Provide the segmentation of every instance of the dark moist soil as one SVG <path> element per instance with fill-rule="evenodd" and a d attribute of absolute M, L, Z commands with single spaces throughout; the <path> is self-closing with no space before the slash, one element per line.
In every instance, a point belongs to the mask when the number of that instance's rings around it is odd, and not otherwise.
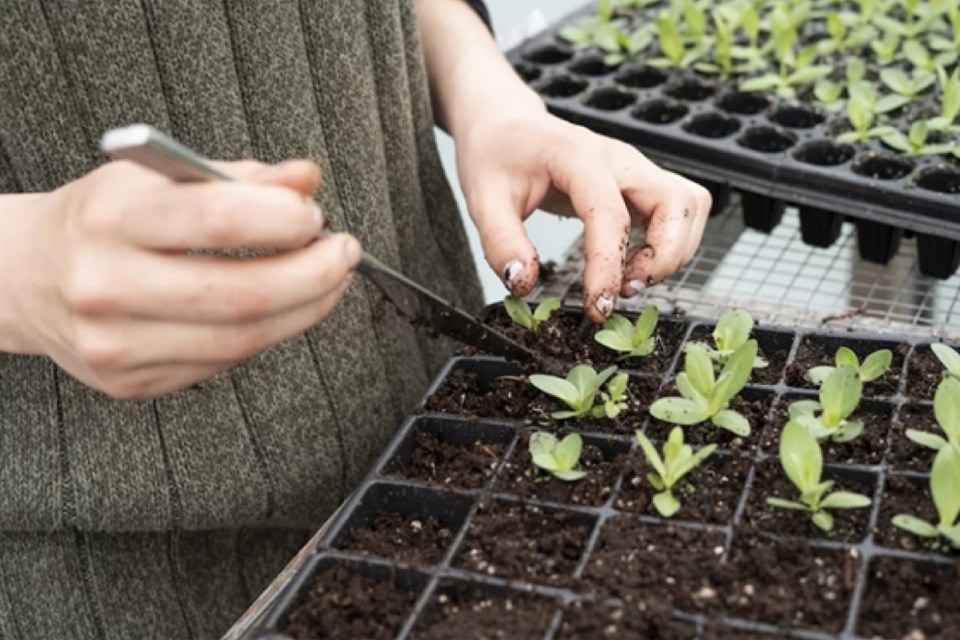
<path fill-rule="evenodd" d="M 707 444 L 717 444 L 719 448 L 734 451 L 755 451 L 759 440 L 758 435 L 763 433 L 766 429 L 771 406 L 775 395 L 771 392 L 760 390 L 745 390 L 731 401 L 728 408 L 739 412 L 746 417 L 751 426 L 751 435 L 745 438 L 738 436 L 727 430 L 714 426 L 709 420 L 696 425 L 684 427 L 684 442 L 696 447 Z M 652 441 L 659 442 L 665 441 L 675 425 L 661 421 L 651 417 L 645 432 Z M 680 397 L 672 383 L 661 393 L 661 397 Z"/>
<path fill-rule="evenodd" d="M 838 443 L 828 439 L 821 442 L 822 455 L 825 463 L 843 463 L 873 466 L 881 464 L 886 450 L 891 420 L 892 406 L 884 403 L 863 403 L 851 418 L 863 421 L 864 428 L 861 434 L 850 442 Z M 779 456 L 779 438 L 782 428 L 788 420 L 789 403 L 803 399 L 816 399 L 816 396 L 785 396 L 774 410 L 770 428 L 763 435 L 762 449 L 771 456 Z"/>
<path fill-rule="evenodd" d="M 672 609 L 661 602 L 651 600 L 638 606 L 614 607 L 596 603 L 578 602 L 573 603 L 565 610 L 558 636 L 559 640 L 614 640 L 624 638 L 651 640 L 693 640 L 696 636 L 696 627 L 692 624 L 672 619 Z"/>
<path fill-rule="evenodd" d="M 596 367 L 601 368 L 615 364 L 622 369 L 627 369 L 647 373 L 666 374 L 682 342 L 687 330 L 687 324 L 681 321 L 661 319 L 658 323 L 655 333 L 657 340 L 657 344 L 654 352 L 644 358 L 630 358 L 623 360 L 617 360 L 618 353 L 596 342 L 594 337 L 598 331 L 602 330 L 602 326 L 592 325 L 588 326 L 588 338 L 587 342 L 590 348 L 588 361 L 594 363 Z"/>
<path fill-rule="evenodd" d="M 799 347 L 793 362 L 787 369 L 786 382 L 789 386 L 800 388 L 813 389 L 818 388 L 807 380 L 804 375 L 812 367 L 825 365 L 834 366 L 836 349 L 831 349 L 815 337 L 808 336 L 804 338 Z M 864 384 L 863 391 L 863 397 L 884 396 L 890 396 L 897 393 L 904 359 L 910 348 L 907 343 L 901 343 L 892 349 L 893 355 L 892 364 L 886 373 L 878 379 Z"/>
<path fill-rule="evenodd" d="M 775 534 L 821 538 L 856 543 L 861 541 L 867 534 L 871 507 L 852 509 L 833 509 L 829 511 L 834 517 L 834 528 L 827 534 L 813 524 L 808 513 L 771 506 L 766 503 L 767 496 L 800 502 L 799 492 L 786 476 L 778 461 L 770 460 L 757 464 L 750 494 L 743 516 L 744 523 Z M 826 469 L 823 474 L 823 479 L 837 481 L 831 491 L 849 491 L 859 493 L 873 499 L 876 479 L 871 475 L 843 476 Z"/>
<path fill-rule="evenodd" d="M 922 446 L 907 438 L 906 431 L 912 429 L 931 433 L 944 437 L 943 433 L 936 421 L 932 407 L 912 404 L 908 404 L 901 407 L 898 419 L 894 422 L 891 432 L 891 448 L 886 460 L 887 464 L 891 469 L 924 472 L 929 472 L 936 454 L 934 450 Z"/>
<path fill-rule="evenodd" d="M 402 477 L 466 489 L 476 489 L 482 487 L 493 474 L 497 463 L 505 450 L 505 445 L 498 443 L 485 443 L 478 441 L 467 447 L 444 441 L 432 433 L 416 432 L 416 446 L 406 466 L 399 473 Z"/>
<path fill-rule="evenodd" d="M 758 340 L 758 354 L 768 362 L 767 367 L 754 369 L 749 381 L 751 384 L 774 385 L 780 381 L 789 355 L 790 343 L 785 346 L 778 344 L 771 334 L 759 333 L 753 336 Z M 698 326 L 691 333 L 690 340 L 713 344 L 712 334 L 714 326 Z"/>
<path fill-rule="evenodd" d="M 590 323 L 581 315 L 558 311 L 553 314 L 550 319 L 542 323 L 535 330 L 530 330 L 515 323 L 501 305 L 492 310 L 491 315 L 486 324 L 537 353 L 560 359 L 585 363 L 590 363 L 591 345 L 585 341 L 590 330 L 585 325 Z"/>
<path fill-rule="evenodd" d="M 513 578 L 554 585 L 568 585 L 574 582 L 573 574 L 583 554 L 593 523 L 579 514 L 526 505 L 489 501 L 482 504 L 472 520 L 468 533 L 454 562 L 456 567 L 503 578 Z"/>
<path fill-rule="evenodd" d="M 706 627 L 701 640 L 770 640 L 771 638 L 780 637 L 779 635 L 768 635 L 759 633 L 749 632 L 734 628 L 728 627 Z"/>
<path fill-rule="evenodd" d="M 960 638 L 960 609 L 957 605 L 957 594 L 960 590 L 960 564 L 934 565 L 880 557 L 871 561 L 868 571 L 867 588 L 862 601 L 856 631 L 861 636 L 875 638 L 941 640 Z"/>
<path fill-rule="evenodd" d="M 342 543 L 338 544 L 337 548 L 348 551 L 379 556 L 393 560 L 415 564 L 434 564 L 442 559 L 453 540 L 455 533 L 433 518 L 407 517 L 395 513 L 377 516 L 371 523 L 350 530 Z"/>
<path fill-rule="evenodd" d="M 878 545 L 910 551 L 933 552 L 950 555 L 958 554 L 943 537 L 933 538 L 923 538 L 896 527 L 892 523 L 893 517 L 900 514 L 912 515 L 933 524 L 940 521 L 929 490 L 929 480 L 898 475 L 889 475 L 886 479 L 883 494 L 883 500 L 875 528 L 875 541 Z"/>
<path fill-rule="evenodd" d="M 529 451 L 530 432 L 525 432 L 521 436 L 513 453 L 499 474 L 494 490 L 514 494 L 525 500 L 533 499 L 543 501 L 567 503 L 598 507 L 604 504 L 612 494 L 614 485 L 622 467 L 626 452 L 618 453 L 612 449 L 606 453 L 598 446 L 585 441 L 577 469 L 587 472 L 587 477 L 571 482 L 561 480 L 534 466 Z"/>
<path fill-rule="evenodd" d="M 616 517 L 606 522 L 601 531 L 597 546 L 585 571 L 584 579 L 600 596 L 622 598 L 628 607 L 643 607 L 650 609 L 674 606 L 685 610 L 698 597 L 699 581 L 706 567 L 716 564 L 724 550 L 725 535 L 715 529 L 689 528 L 670 523 L 660 525 L 642 523 L 627 517 Z"/>
<path fill-rule="evenodd" d="M 540 640 L 548 629 L 556 608 L 555 602 L 535 595 L 506 590 L 497 590 L 473 586 L 462 583 L 449 583 L 442 586 L 420 618 L 410 637 L 416 640 Z"/>
<path fill-rule="evenodd" d="M 703 566 L 696 576 L 702 583 L 698 593 L 712 597 L 692 598 L 690 611 L 701 611 L 710 616 L 725 615 L 785 627 L 796 627 L 836 633 L 843 628 L 860 561 L 854 550 L 824 550 L 811 548 L 804 539 L 786 537 L 777 543 L 753 534 L 746 530 L 735 532 L 735 540 L 729 562 L 722 564 L 714 563 Z"/>
<path fill-rule="evenodd" d="M 298 640 L 317 640 L 351 638 L 363 638 L 373 640 L 394 638 L 409 615 L 419 594 L 419 590 L 409 590 L 389 579 L 371 578 L 359 575 L 340 565 L 322 571 L 314 580 L 308 591 L 292 609 L 280 628 L 280 632 Z"/>
<path fill-rule="evenodd" d="M 681 508 L 672 518 L 680 520 L 690 520 L 714 524 L 727 524 L 732 518 L 739 502 L 745 480 L 751 464 L 749 459 L 737 456 L 721 456 L 714 453 L 710 458 L 684 477 L 673 489 L 673 493 L 681 503 Z M 651 502 L 656 492 L 645 476 L 652 469 L 639 449 L 632 452 L 625 477 L 615 503 L 616 509 L 627 512 L 660 517 Z M 658 442 L 657 448 L 662 451 Z"/>
<path fill-rule="evenodd" d="M 927 344 L 917 345 L 908 360 L 907 373 L 906 395 L 914 401 L 932 401 L 937 387 L 942 379 L 945 371 L 943 366 Z"/>

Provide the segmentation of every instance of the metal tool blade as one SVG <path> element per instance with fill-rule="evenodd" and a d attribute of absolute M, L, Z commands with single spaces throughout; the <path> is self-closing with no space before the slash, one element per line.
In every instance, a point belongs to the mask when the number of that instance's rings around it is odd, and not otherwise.
<path fill-rule="evenodd" d="M 376 258 L 364 252 L 357 270 L 379 288 L 400 313 L 414 323 L 492 354 L 512 359 L 535 359 L 535 354 L 525 347 L 482 323 L 476 318 L 460 310 L 437 295 L 389 267 Z M 141 124 L 107 131 L 101 142 L 101 149 L 113 158 L 133 161 L 177 181 L 233 180 L 200 155 L 150 126 Z"/>

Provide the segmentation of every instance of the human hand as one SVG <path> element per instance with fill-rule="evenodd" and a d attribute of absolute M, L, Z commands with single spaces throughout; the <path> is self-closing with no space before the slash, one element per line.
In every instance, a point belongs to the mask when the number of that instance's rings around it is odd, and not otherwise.
<path fill-rule="evenodd" d="M 26 277 L 0 272 L 0 298 L 5 297 L 16 312 L 19 352 L 45 354 L 81 381 L 112 396 L 127 399 L 152 397 L 183 388 L 220 372 L 282 340 L 296 336 L 328 315 L 344 294 L 362 251 L 356 239 L 344 233 L 321 238 L 322 216 L 311 196 L 320 185 L 320 169 L 308 161 L 292 161 L 273 166 L 252 162 L 221 163 L 220 168 L 238 181 L 178 184 L 127 162 L 113 162 L 58 190 L 29 200 L 30 208 L 17 218 L 8 238 L 17 238 L 10 248 Z M 280 249 L 271 255 L 243 258 L 190 254 L 188 250 Z M 5 216 L 4 224 L 14 224 L 14 216 Z"/>
<path fill-rule="evenodd" d="M 535 209 L 542 208 L 558 214 L 578 217 L 585 223 L 584 309 L 593 322 L 602 323 L 611 315 L 618 296 L 629 297 L 667 277 L 691 260 L 700 242 L 711 205 L 710 193 L 698 184 L 656 166 L 633 147 L 556 118 L 540 107 L 511 110 L 506 116 L 493 114 L 474 120 L 456 137 L 458 169 L 469 210 L 479 232 L 486 259 L 514 295 L 527 296 L 538 280 L 539 260 L 522 224 Z M 627 250 L 631 227 L 646 227 L 645 244 Z"/>

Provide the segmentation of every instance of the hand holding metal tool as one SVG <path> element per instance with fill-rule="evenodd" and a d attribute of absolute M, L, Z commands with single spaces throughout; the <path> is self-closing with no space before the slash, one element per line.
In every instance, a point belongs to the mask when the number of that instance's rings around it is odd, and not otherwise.
<path fill-rule="evenodd" d="M 357 270 L 375 284 L 400 313 L 414 323 L 487 352 L 508 358 L 525 360 L 535 358 L 533 352 L 489 327 L 383 263 L 365 251 Z M 203 157 L 148 125 L 139 124 L 109 131 L 102 137 L 101 149 L 113 158 L 130 160 L 177 181 L 233 180 Z"/>

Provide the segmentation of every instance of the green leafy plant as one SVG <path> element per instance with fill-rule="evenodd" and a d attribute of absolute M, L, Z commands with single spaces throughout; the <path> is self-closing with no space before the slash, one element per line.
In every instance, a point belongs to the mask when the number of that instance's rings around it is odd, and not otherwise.
<path fill-rule="evenodd" d="M 881 70 L 879 76 L 882 83 L 895 93 L 911 101 L 934 84 L 936 80 L 936 74 L 920 71 L 908 75 L 905 71 L 895 68 L 886 68 Z"/>
<path fill-rule="evenodd" d="M 878 14 L 873 17 L 874 23 L 883 30 L 893 32 L 904 38 L 914 38 L 924 33 L 934 25 L 939 19 L 937 12 L 929 10 L 928 6 L 929 0 L 903 0 L 902 5 L 905 15 L 905 20 L 901 21 L 883 14 Z"/>
<path fill-rule="evenodd" d="M 847 87 L 857 86 L 862 82 L 866 72 L 866 67 L 863 61 L 857 58 L 853 58 L 848 61 L 845 71 L 846 85 L 825 78 L 817 82 L 814 88 L 814 96 L 821 105 L 832 111 L 838 111 L 845 106 L 844 96 L 847 91 Z"/>
<path fill-rule="evenodd" d="M 608 418 L 613 419 L 628 408 L 627 397 L 627 386 L 629 379 L 628 374 L 619 374 L 611 379 L 604 390 L 600 392 L 602 403 L 601 407 L 603 415 Z"/>
<path fill-rule="evenodd" d="M 656 346 L 656 338 L 654 334 L 659 317 L 659 310 L 656 305 L 648 305 L 637 319 L 635 324 L 619 314 L 615 314 L 604 323 L 602 330 L 595 335 L 595 340 L 604 346 L 622 354 L 617 360 L 621 360 L 633 357 L 643 357 L 652 353 Z"/>
<path fill-rule="evenodd" d="M 944 367 L 947 374 L 960 380 L 960 353 L 948 345 L 941 343 L 935 343 L 930 345 L 931 350 Z"/>
<path fill-rule="evenodd" d="M 897 132 L 894 128 L 889 126 L 872 126 L 877 115 L 900 107 L 907 103 L 907 99 L 900 96 L 887 96 L 878 100 L 876 93 L 870 85 L 864 82 L 859 82 L 848 86 L 849 99 L 847 103 L 847 116 L 853 131 L 844 132 L 837 137 L 837 141 L 841 143 L 860 142 Z"/>
<path fill-rule="evenodd" d="M 935 73 L 938 68 L 948 67 L 954 64 L 957 60 L 958 56 L 956 51 L 944 51 L 932 55 L 924 45 L 915 40 L 908 40 L 903 43 L 903 54 L 910 62 L 914 67 L 916 71 L 931 74 Z"/>
<path fill-rule="evenodd" d="M 847 442 L 856 438 L 863 430 L 863 422 L 849 419 L 850 415 L 856 410 L 861 398 L 863 384 L 857 369 L 852 365 L 844 363 L 838 365 L 821 384 L 819 392 L 819 401 L 805 400 L 792 403 L 789 408 L 790 419 L 806 429 L 818 440 L 829 438 L 836 442 Z"/>
<path fill-rule="evenodd" d="M 539 431 L 532 434 L 529 440 L 529 450 L 534 465 L 548 472 L 558 479 L 566 481 L 576 481 L 586 476 L 586 472 L 574 468 L 579 464 L 582 448 L 582 439 L 577 433 L 570 433 L 561 440 L 552 434 L 547 432 Z"/>
<path fill-rule="evenodd" d="M 672 492 L 673 487 L 687 474 L 710 456 L 717 447 L 713 445 L 705 446 L 694 453 L 691 447 L 684 443 L 683 429 L 676 427 L 670 431 L 668 439 L 664 444 L 662 457 L 646 436 L 640 431 L 636 431 L 636 438 L 648 462 L 653 469 L 646 477 L 649 482 L 658 492 L 653 499 L 653 505 L 662 517 L 669 518 L 679 510 L 681 504 Z"/>
<path fill-rule="evenodd" d="M 684 371 L 677 376 L 676 385 L 682 397 L 663 398 L 651 404 L 650 413 L 657 419 L 684 426 L 697 424 L 709 419 L 713 425 L 730 431 L 739 436 L 747 436 L 750 432 L 750 424 L 742 414 L 728 408 L 728 404 L 741 390 L 749 377 L 757 352 L 757 341 L 748 340 L 735 350 L 722 369 L 719 376 L 715 377 L 713 364 L 706 350 L 701 345 L 691 344 L 686 349 Z"/>
<path fill-rule="evenodd" d="M 668 12 L 664 11 L 659 16 L 656 23 L 656 27 L 659 38 L 659 47 L 662 57 L 650 59 L 647 64 L 656 67 L 662 67 L 680 69 L 685 69 L 691 66 L 706 54 L 709 48 L 709 42 L 705 40 L 694 44 L 688 48 L 684 41 L 684 37 L 674 17 Z"/>
<path fill-rule="evenodd" d="M 938 51 L 955 51 L 960 50 L 960 5 L 947 12 L 947 16 L 951 27 L 952 39 L 937 33 L 930 35 L 929 42 L 931 48 Z"/>
<path fill-rule="evenodd" d="M 809 512 L 813 523 L 822 530 L 828 532 L 832 530 L 834 523 L 834 517 L 827 509 L 863 508 L 871 504 L 870 498 L 856 493 L 841 491 L 828 493 L 835 484 L 833 480 L 821 481 L 823 465 L 822 454 L 819 444 L 816 439 L 807 429 L 790 420 L 782 430 L 779 449 L 780 463 L 787 476 L 800 493 L 800 501 L 793 501 L 774 497 L 767 497 L 767 503 L 775 507 Z"/>
<path fill-rule="evenodd" d="M 911 515 L 903 514 L 896 515 L 892 521 L 895 526 L 918 536 L 926 538 L 937 538 L 943 535 L 954 548 L 960 549 L 960 526 L 957 522 L 957 518 L 960 513 L 960 452 L 955 446 L 942 447 L 935 458 L 930 475 L 930 490 L 939 518 L 938 524 L 932 524 Z"/>
<path fill-rule="evenodd" d="M 875 38 L 877 34 L 876 28 L 869 24 L 860 24 L 851 28 L 845 23 L 841 14 L 833 12 L 826 16 L 826 25 L 829 38 L 817 42 L 817 50 L 822 55 L 844 52 L 862 47 Z"/>
<path fill-rule="evenodd" d="M 527 329 L 535 329 L 542 323 L 548 320 L 553 312 L 561 306 L 561 299 L 556 297 L 544 299 L 533 312 L 527 302 L 521 298 L 509 295 L 504 298 L 504 308 L 511 319 L 517 324 Z"/>
<path fill-rule="evenodd" d="M 938 155 L 948 153 L 953 150 L 953 144 L 948 142 L 928 142 L 930 130 L 925 120 L 918 120 L 911 125 L 909 133 L 905 135 L 896 129 L 885 133 L 879 137 L 885 144 L 893 148 L 904 152 L 912 156 Z"/>
<path fill-rule="evenodd" d="M 748 312 L 741 310 L 735 310 L 723 314 L 719 319 L 712 335 L 716 348 L 700 343 L 688 343 L 684 346 L 685 350 L 693 344 L 698 344 L 704 348 L 716 367 L 720 368 L 726 363 L 736 350 L 749 340 L 754 324 L 753 318 Z M 753 368 L 765 368 L 768 364 L 762 357 L 756 356 L 753 363 Z"/>
<path fill-rule="evenodd" d="M 570 370 L 565 378 L 550 375 L 534 374 L 529 376 L 530 383 L 539 390 L 558 399 L 568 406 L 569 410 L 553 412 L 550 417 L 559 420 L 589 416 L 600 417 L 613 410 L 606 405 L 609 403 L 623 409 L 627 379 L 626 373 L 617 377 L 608 385 L 603 404 L 595 407 L 596 397 L 602 387 L 614 374 L 616 367 L 612 366 L 598 373 L 588 365 L 577 365 Z M 618 410 L 610 418 L 619 414 Z"/>
<path fill-rule="evenodd" d="M 835 354 L 835 362 L 837 366 L 848 364 L 856 370 L 862 382 L 870 382 L 884 375 L 891 365 L 893 354 L 889 349 L 878 350 L 868 355 L 861 364 L 853 351 L 846 347 L 840 347 Z M 817 366 L 808 370 L 805 377 L 814 384 L 821 385 L 837 368 L 833 366 Z"/>
<path fill-rule="evenodd" d="M 955 68 L 949 77 L 941 66 L 936 70 L 941 90 L 941 115 L 927 121 L 928 127 L 933 130 L 960 133 L 960 125 L 953 125 L 960 113 L 960 69 Z"/>
<path fill-rule="evenodd" d="M 942 380 L 937 388 L 934 399 L 934 411 L 937 422 L 946 436 L 946 439 L 936 434 L 913 429 L 906 429 L 905 436 L 919 445 L 933 449 L 938 451 L 949 443 L 960 448 L 960 381 L 951 376 Z"/>
<path fill-rule="evenodd" d="M 882 38 L 871 41 L 870 46 L 877 59 L 880 64 L 885 65 L 891 64 L 896 60 L 900 53 L 900 36 L 894 32 L 886 32 Z"/>

